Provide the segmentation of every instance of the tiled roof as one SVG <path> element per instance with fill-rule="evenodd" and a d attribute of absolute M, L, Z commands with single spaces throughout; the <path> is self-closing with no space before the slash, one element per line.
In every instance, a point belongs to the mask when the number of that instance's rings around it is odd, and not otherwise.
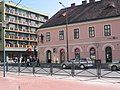
<path fill-rule="evenodd" d="M 89 3 L 76 6 L 72 7 L 68 7 L 67 10 L 68 24 L 78 23 L 82 22 L 95 20 L 107 18 L 117 17 L 120 16 L 120 0 L 100 0 L 102 1 L 97 1 L 93 3 Z M 66 8 L 62 9 L 59 11 L 45 23 L 39 28 L 55 27 L 54 26 L 64 25 L 66 24 L 66 20 L 64 15 L 63 17 L 63 13 L 65 15 Z"/>

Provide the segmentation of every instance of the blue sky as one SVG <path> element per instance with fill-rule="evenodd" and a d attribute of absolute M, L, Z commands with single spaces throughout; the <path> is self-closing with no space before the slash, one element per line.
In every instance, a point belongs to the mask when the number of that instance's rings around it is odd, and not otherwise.
<path fill-rule="evenodd" d="M 50 17 L 49 18 L 55 14 L 56 12 L 62 8 L 64 8 L 58 3 L 61 2 L 67 7 L 68 7 L 72 4 L 70 3 L 76 3 L 76 5 L 80 5 L 83 0 L 22 0 L 22 2 L 20 4 L 30 7 L 44 13 L 48 13 L 46 14 Z M 20 1 L 18 0 L 12 0 L 12 1 L 17 3 L 18 2 Z"/>

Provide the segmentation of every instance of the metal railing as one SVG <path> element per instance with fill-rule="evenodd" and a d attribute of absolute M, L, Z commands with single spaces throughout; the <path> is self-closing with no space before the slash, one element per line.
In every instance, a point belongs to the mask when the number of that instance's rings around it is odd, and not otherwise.
<path fill-rule="evenodd" d="M 71 67 L 66 69 L 62 68 L 61 64 L 51 63 L 39 63 L 36 61 L 32 62 L 20 63 L 19 62 L 9 63 L 6 64 L 6 72 L 14 72 L 19 74 L 20 75 L 22 73 L 30 73 L 34 75 L 38 74 L 51 75 L 51 76 L 56 75 L 68 76 L 75 77 L 97 77 L 98 79 L 108 77 L 115 77 L 120 78 L 120 71 L 113 71 L 106 69 L 101 68 L 101 64 L 102 65 L 100 61 L 98 59 L 96 66 L 95 66 L 91 68 L 84 69 L 76 68 L 74 63 L 72 63 Z M 4 70 L 2 69 L 3 65 L 2 62 L 0 65 L 0 70 Z M 117 73 L 117 77 L 116 75 Z"/>

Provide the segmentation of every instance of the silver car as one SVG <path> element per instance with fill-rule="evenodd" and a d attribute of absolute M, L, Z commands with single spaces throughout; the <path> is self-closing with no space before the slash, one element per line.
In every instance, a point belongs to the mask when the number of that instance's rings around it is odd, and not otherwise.
<path fill-rule="evenodd" d="M 112 63 L 108 64 L 108 68 L 112 70 L 113 71 L 120 70 L 120 61 L 119 61 Z"/>
<path fill-rule="evenodd" d="M 85 58 L 83 58 L 76 60 L 77 59 L 72 59 L 69 61 L 64 62 L 61 64 L 62 68 L 68 68 L 72 66 L 73 63 L 75 67 L 80 67 L 78 68 L 84 69 L 90 67 L 94 66 L 93 65 L 93 61 L 89 59 Z"/>

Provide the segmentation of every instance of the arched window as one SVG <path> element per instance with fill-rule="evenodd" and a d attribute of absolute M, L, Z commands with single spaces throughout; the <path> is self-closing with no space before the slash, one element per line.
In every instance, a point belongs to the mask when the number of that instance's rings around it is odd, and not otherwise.
<path fill-rule="evenodd" d="M 106 59 L 106 63 L 111 62 L 112 62 L 112 48 L 108 46 L 108 47 L 105 48 L 105 53 Z"/>
<path fill-rule="evenodd" d="M 90 58 L 93 60 L 97 59 L 96 58 L 96 51 L 94 47 L 90 48 Z"/>
<path fill-rule="evenodd" d="M 60 63 L 64 62 L 65 60 L 65 51 L 66 50 L 62 49 L 60 51 Z"/>
<path fill-rule="evenodd" d="M 52 59 L 51 56 L 51 52 L 52 51 L 48 50 L 46 52 L 46 57 L 47 61 L 46 59 L 47 63 L 51 63 Z"/>
<path fill-rule="evenodd" d="M 80 58 L 80 50 L 81 49 L 77 48 L 75 50 L 75 59 L 79 60 Z"/>

